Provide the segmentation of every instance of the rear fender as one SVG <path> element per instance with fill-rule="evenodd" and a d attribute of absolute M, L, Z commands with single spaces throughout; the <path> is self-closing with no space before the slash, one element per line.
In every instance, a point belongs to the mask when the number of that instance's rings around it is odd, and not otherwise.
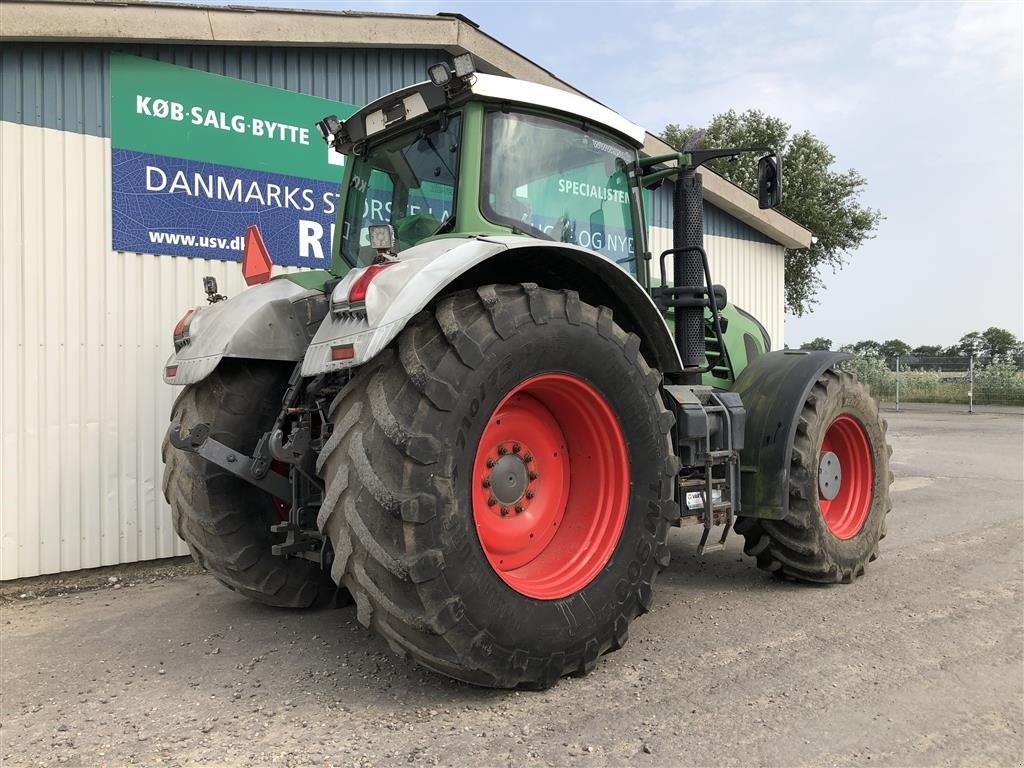
<path fill-rule="evenodd" d="M 746 367 L 737 379 L 734 391 L 740 394 L 746 413 L 745 446 L 741 452 L 741 516 L 782 520 L 788 512 L 790 470 L 793 446 L 800 414 L 812 387 L 824 371 L 851 357 L 848 353 L 786 350 L 760 355 Z"/>
<path fill-rule="evenodd" d="M 600 282 L 608 292 L 630 309 L 639 336 L 652 353 L 650 363 L 664 371 L 678 370 L 679 358 L 667 326 L 648 294 L 631 276 L 606 258 L 581 247 L 534 238 L 512 236 L 506 237 L 444 238 L 427 242 L 402 252 L 399 260 L 379 273 L 368 286 L 364 311 L 330 312 L 313 339 L 303 361 L 302 376 L 312 376 L 362 365 L 380 353 L 402 330 L 410 320 L 450 287 L 471 287 L 489 282 L 534 282 L 550 288 L 573 288 L 572 273 L 583 274 Z M 334 289 L 332 304 L 343 304 L 353 283 L 363 270 L 354 270 Z M 554 283 L 548 281 L 551 271 L 533 268 L 539 253 L 548 264 L 562 264 L 568 277 Z M 332 360 L 332 348 L 352 344 L 351 356 L 343 360 Z M 499 263 L 501 268 L 488 269 L 488 265 Z"/>
<path fill-rule="evenodd" d="M 304 288 L 287 279 L 276 279 L 267 283 L 251 287 L 226 300 L 196 309 L 190 320 L 188 343 L 169 357 L 163 371 L 164 381 L 175 386 L 196 383 L 209 375 L 224 357 L 287 361 L 296 362 L 302 359 L 310 340 L 326 309 L 327 297 L 320 291 Z"/>

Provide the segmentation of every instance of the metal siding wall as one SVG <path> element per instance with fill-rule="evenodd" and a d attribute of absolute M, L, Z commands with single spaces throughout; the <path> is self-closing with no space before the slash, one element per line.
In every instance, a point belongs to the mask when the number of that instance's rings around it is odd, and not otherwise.
<path fill-rule="evenodd" d="M 212 273 L 229 296 L 245 288 L 237 263 L 115 252 L 110 249 L 110 140 L 0 121 L 0 283 L 0 356 L 4 361 L 0 377 L 0 578 L 7 579 L 188 553 L 174 533 L 161 490 L 160 444 L 176 389 L 162 383 L 159 372 L 171 349 L 169 331 L 185 308 L 203 302 L 201 277 Z"/>
<path fill-rule="evenodd" d="M 785 247 L 774 243 L 764 243 L 712 234 L 705 234 L 705 242 L 714 281 L 725 286 L 730 300 L 755 316 L 767 329 L 771 337 L 773 349 L 782 349 L 784 341 L 784 297 Z M 654 257 L 652 275 L 660 278 L 657 255 L 671 247 L 672 237 L 671 228 L 651 227 L 649 231 L 649 246 Z"/>
<path fill-rule="evenodd" d="M 772 239 L 745 223 L 705 201 L 704 207 L 705 225 L 705 233 L 769 244 L 774 243 Z M 648 213 L 650 226 L 671 228 L 672 224 L 672 182 L 666 182 L 650 193 L 650 203 L 651 209 Z"/>
<path fill-rule="evenodd" d="M 0 120 L 109 137 L 109 50 L 116 50 L 177 65 L 337 101 L 362 105 L 403 86 L 425 79 L 427 65 L 450 58 L 446 53 L 428 50 L 346 49 L 275 47 L 124 45 L 106 46 L 87 44 L 63 45 L 12 43 L 0 50 L 0 82 L 4 83 L 0 100 Z"/>
<path fill-rule="evenodd" d="M 160 446 L 173 399 L 180 390 L 163 384 L 159 372 L 171 351 L 170 330 L 186 308 L 203 302 L 201 276 L 212 274 L 229 296 L 245 288 L 237 263 L 112 252 L 107 47 L 8 44 L 0 54 L 0 360 L 0 580 L 184 554 L 188 550 L 176 536 L 162 495 Z M 428 51 L 342 50 L 285 48 L 126 46 L 117 49 L 198 69 L 350 103 L 363 103 L 423 77 L 427 66 L 445 55 Z"/>

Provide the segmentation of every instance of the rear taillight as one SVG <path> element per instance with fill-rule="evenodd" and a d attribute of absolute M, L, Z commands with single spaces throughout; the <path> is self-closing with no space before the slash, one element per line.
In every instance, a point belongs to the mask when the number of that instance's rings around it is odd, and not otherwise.
<path fill-rule="evenodd" d="M 349 292 L 348 300 L 350 304 L 361 304 L 365 303 L 367 292 L 371 283 L 382 270 L 398 262 L 386 262 L 379 264 L 374 264 L 366 267 L 353 283 Z"/>
<path fill-rule="evenodd" d="M 192 318 L 195 313 L 195 309 L 189 309 L 175 325 L 173 333 L 173 340 L 175 351 L 179 351 L 189 343 L 189 337 L 190 326 Z"/>

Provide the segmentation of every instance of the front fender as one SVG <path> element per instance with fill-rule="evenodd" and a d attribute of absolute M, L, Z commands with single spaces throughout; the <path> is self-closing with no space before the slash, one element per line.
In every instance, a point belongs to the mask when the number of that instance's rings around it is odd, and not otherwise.
<path fill-rule="evenodd" d="M 553 260 L 561 259 L 589 272 L 608 286 L 644 320 L 638 331 L 658 354 L 654 362 L 662 371 L 677 370 L 681 364 L 670 331 L 646 291 L 622 269 L 598 254 L 577 246 L 533 238 L 510 236 L 505 237 L 444 238 L 424 243 L 402 252 L 398 262 L 379 273 L 370 284 L 363 313 L 329 313 L 311 343 L 303 361 L 302 376 L 311 376 L 364 364 L 382 351 L 401 331 L 413 316 L 425 308 L 457 278 L 501 255 L 514 259 L 517 251 L 545 252 Z M 359 277 L 355 269 L 335 288 L 334 295 L 340 299 L 347 297 L 351 282 Z M 351 356 L 344 360 L 332 360 L 332 348 L 349 344 L 353 347 Z M 521 281 L 543 283 L 543 278 L 532 277 L 525 269 Z"/>
<path fill-rule="evenodd" d="M 196 309 L 191 319 L 189 340 L 186 346 L 171 355 L 164 368 L 164 381 L 175 386 L 196 383 L 210 374 L 224 357 L 230 357 L 297 362 L 303 358 L 311 336 L 325 309 L 327 299 L 322 292 L 304 288 L 287 279 L 277 279 L 249 288 L 227 300 Z M 319 311 L 315 306 L 317 297 L 321 298 Z"/>
<path fill-rule="evenodd" d="M 741 516 L 782 520 L 789 511 L 789 478 L 793 446 L 800 414 L 813 385 L 824 372 L 839 362 L 850 358 L 851 354 L 834 352 L 785 350 L 759 356 L 746 367 L 737 379 L 734 391 L 740 394 L 746 413 L 744 448 L 741 452 Z"/>

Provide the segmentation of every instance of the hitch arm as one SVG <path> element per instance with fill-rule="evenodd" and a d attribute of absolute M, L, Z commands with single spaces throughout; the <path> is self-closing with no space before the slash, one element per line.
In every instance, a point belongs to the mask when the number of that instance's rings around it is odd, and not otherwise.
<path fill-rule="evenodd" d="M 253 469 L 254 462 L 253 458 L 229 447 L 211 437 L 209 424 L 201 423 L 196 425 L 186 434 L 182 435 L 180 423 L 173 425 L 169 432 L 169 440 L 174 447 L 185 452 L 194 453 L 251 484 L 282 500 L 289 501 L 292 497 L 292 487 L 288 479 L 274 471 L 268 471 L 261 475 L 254 474 Z"/>

